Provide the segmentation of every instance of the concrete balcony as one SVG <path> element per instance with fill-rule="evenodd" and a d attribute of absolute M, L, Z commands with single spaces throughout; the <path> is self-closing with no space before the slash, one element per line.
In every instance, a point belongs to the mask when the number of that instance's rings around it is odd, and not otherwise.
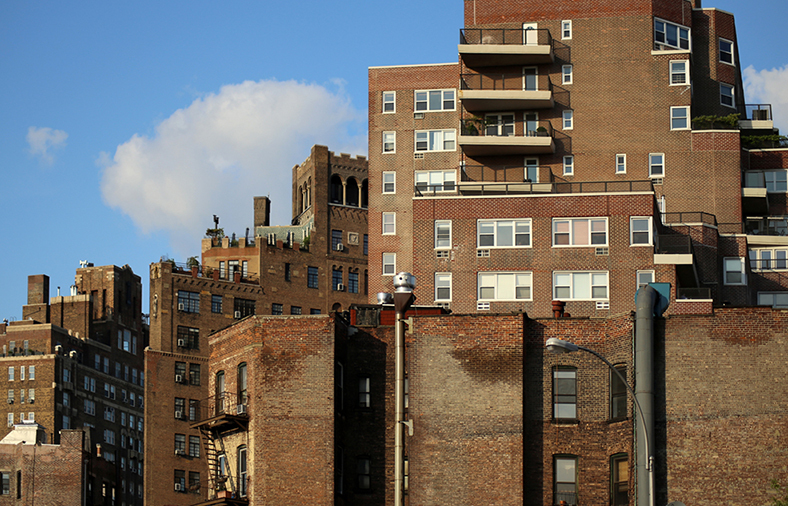
<path fill-rule="evenodd" d="M 774 127 L 771 104 L 746 104 L 745 107 L 746 112 L 744 118 L 739 119 L 739 127 L 743 130 L 760 130 L 773 131 Z"/>
<path fill-rule="evenodd" d="M 466 110 L 471 112 L 517 110 L 530 110 L 551 108 L 554 106 L 553 87 L 548 75 L 537 75 L 520 72 L 509 74 L 462 74 L 459 95 L 460 100 Z"/>
<path fill-rule="evenodd" d="M 472 157 L 485 156 L 555 154 L 554 132 L 549 121 L 536 121 L 529 124 L 524 135 L 514 135 L 514 122 L 510 123 L 487 124 L 479 128 L 469 126 L 468 122 L 461 126 L 458 144 L 465 154 Z"/>
<path fill-rule="evenodd" d="M 745 171 L 743 176 L 742 195 L 742 208 L 745 215 L 762 215 L 768 213 L 769 205 L 768 192 L 763 171 Z"/>
<path fill-rule="evenodd" d="M 528 30 L 524 29 L 462 29 L 460 33 L 460 43 L 458 47 L 458 51 L 465 65 L 471 68 L 494 66 L 532 65 L 547 64 L 554 62 L 553 42 L 549 30 L 543 29 Z"/>

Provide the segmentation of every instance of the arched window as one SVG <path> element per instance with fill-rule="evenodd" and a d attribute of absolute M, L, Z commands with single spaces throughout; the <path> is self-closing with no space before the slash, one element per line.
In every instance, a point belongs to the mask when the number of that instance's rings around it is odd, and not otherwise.
<path fill-rule="evenodd" d="M 244 363 L 239 364 L 237 374 L 237 391 L 238 396 L 237 398 L 238 404 L 247 404 L 247 365 L 244 361 Z"/>
<path fill-rule="evenodd" d="M 312 190 L 311 192 L 312 185 L 311 176 L 308 180 L 307 185 L 307 208 L 311 207 L 312 203 Z"/>
<path fill-rule="evenodd" d="M 347 181 L 346 204 L 350 206 L 359 207 L 359 196 L 360 189 L 357 180 L 354 178 L 349 178 Z"/>
<path fill-rule="evenodd" d="M 368 180 L 364 179 L 362 183 L 361 190 L 361 204 L 360 204 L 362 208 L 367 208 L 368 206 Z"/>
<path fill-rule="evenodd" d="M 238 485 L 237 489 L 240 497 L 246 497 L 248 490 L 248 483 L 247 452 L 247 448 L 244 444 L 237 448 Z"/>
<path fill-rule="evenodd" d="M 341 178 L 337 175 L 332 175 L 330 182 L 330 189 L 329 198 L 331 203 L 338 204 L 343 204 L 343 187 Z"/>
<path fill-rule="evenodd" d="M 215 380 L 215 396 L 216 416 L 225 412 L 224 400 L 225 384 L 225 375 L 224 371 L 220 371 L 216 373 Z"/>
<path fill-rule="evenodd" d="M 298 188 L 300 189 L 296 190 L 297 194 L 297 210 L 299 214 L 303 212 L 304 208 L 304 193 L 303 188 Z"/>

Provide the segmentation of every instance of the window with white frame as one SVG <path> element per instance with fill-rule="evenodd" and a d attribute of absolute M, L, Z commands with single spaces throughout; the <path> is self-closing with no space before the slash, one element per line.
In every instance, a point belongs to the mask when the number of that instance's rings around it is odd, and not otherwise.
<path fill-rule="evenodd" d="M 455 89 L 445 89 L 441 90 L 415 90 L 415 112 L 440 111 L 451 111 L 455 110 Z"/>
<path fill-rule="evenodd" d="M 727 64 L 734 65 L 733 46 L 734 45 L 732 41 L 723 38 L 719 38 L 719 61 Z"/>
<path fill-rule="evenodd" d="M 563 175 L 568 176 L 574 174 L 574 155 L 568 155 L 563 157 Z"/>
<path fill-rule="evenodd" d="M 725 83 L 720 83 L 720 101 L 721 105 L 733 108 L 735 107 L 734 102 L 734 94 L 735 90 L 733 86 Z"/>
<path fill-rule="evenodd" d="M 572 246 L 590 246 L 599 247 L 608 245 L 608 220 L 605 216 L 600 218 L 554 218 L 552 222 L 553 231 L 553 247 Z"/>
<path fill-rule="evenodd" d="M 788 269 L 788 248 L 767 248 L 765 249 L 753 249 L 749 251 L 750 265 L 751 269 L 756 270 L 784 270 Z"/>
<path fill-rule="evenodd" d="M 525 301 L 532 300 L 532 272 L 479 272 L 477 276 L 478 286 L 478 301 Z"/>
<path fill-rule="evenodd" d="M 637 270 L 636 275 L 637 288 L 647 285 L 654 282 L 655 270 Z"/>
<path fill-rule="evenodd" d="M 396 131 L 387 131 L 382 133 L 383 145 L 383 154 L 390 153 L 395 153 L 396 135 Z"/>
<path fill-rule="evenodd" d="M 617 154 L 616 157 L 616 171 L 615 169 L 616 174 L 622 174 L 626 173 L 626 154 Z"/>
<path fill-rule="evenodd" d="M 562 65 L 562 84 L 573 84 L 573 65 Z"/>
<path fill-rule="evenodd" d="M 455 151 L 456 143 L 456 130 L 452 129 L 444 130 L 428 130 L 415 132 L 415 152 L 428 152 Z"/>
<path fill-rule="evenodd" d="M 396 274 L 396 253 L 382 253 L 382 274 L 388 276 L 392 276 Z"/>
<path fill-rule="evenodd" d="M 396 91 L 383 91 L 382 94 L 382 113 L 395 113 L 396 111 L 395 102 L 396 104 Z"/>
<path fill-rule="evenodd" d="M 673 60 L 669 62 L 670 76 L 670 85 L 675 86 L 689 84 L 689 71 L 688 73 L 689 60 Z"/>
<path fill-rule="evenodd" d="M 660 178 L 664 177 L 665 171 L 665 158 L 664 153 L 649 153 L 649 178 Z"/>
<path fill-rule="evenodd" d="M 568 130 L 573 129 L 573 110 L 564 110 L 562 113 L 562 130 Z"/>
<path fill-rule="evenodd" d="M 637 246 L 652 246 L 652 217 L 632 217 L 630 217 L 630 245 Z"/>
<path fill-rule="evenodd" d="M 382 212 L 382 235 L 394 235 L 396 232 L 396 213 L 390 212 Z"/>
<path fill-rule="evenodd" d="M 743 257 L 728 257 L 723 259 L 724 271 L 724 285 L 745 285 L 746 283 L 745 265 Z"/>
<path fill-rule="evenodd" d="M 486 136 L 514 136 L 514 113 L 497 113 L 495 114 L 487 114 L 485 117 L 485 122 L 486 126 L 485 131 Z"/>
<path fill-rule="evenodd" d="M 417 171 L 415 175 L 415 181 L 417 189 L 421 192 L 442 192 L 455 191 L 456 186 L 456 172 L 453 170 L 446 170 L 444 171 Z"/>
<path fill-rule="evenodd" d="M 654 37 L 655 43 L 664 47 L 662 49 L 677 49 L 690 50 L 690 29 L 686 27 L 666 21 L 661 19 L 655 18 L 654 23 Z"/>
<path fill-rule="evenodd" d="M 452 245 L 452 224 L 451 220 L 436 220 L 434 226 L 435 232 L 434 245 L 435 249 L 451 249 Z"/>
<path fill-rule="evenodd" d="M 553 300 L 608 300 L 609 296 L 608 271 L 558 271 L 553 273 Z"/>
<path fill-rule="evenodd" d="M 452 297 L 452 273 L 435 273 L 435 302 L 451 301 Z"/>
<path fill-rule="evenodd" d="M 689 119 L 689 106 L 676 106 L 670 108 L 670 121 L 671 123 L 670 130 L 687 130 L 690 128 Z"/>
<path fill-rule="evenodd" d="M 384 171 L 382 174 L 382 193 L 395 193 L 396 189 L 395 185 L 396 179 L 396 173 L 392 171 Z"/>
<path fill-rule="evenodd" d="M 777 307 L 788 307 L 788 292 L 758 292 L 757 296 L 758 298 L 758 305 L 763 305 Z"/>
<path fill-rule="evenodd" d="M 568 40 L 572 39 L 572 20 L 563 20 L 561 23 L 562 40 Z"/>
<path fill-rule="evenodd" d="M 483 249 L 496 248 L 531 247 L 531 219 L 519 219 L 517 220 L 477 220 L 477 248 Z"/>
<path fill-rule="evenodd" d="M 772 193 L 781 193 L 788 192 L 788 170 L 776 170 L 764 171 L 764 176 L 767 192 Z"/>

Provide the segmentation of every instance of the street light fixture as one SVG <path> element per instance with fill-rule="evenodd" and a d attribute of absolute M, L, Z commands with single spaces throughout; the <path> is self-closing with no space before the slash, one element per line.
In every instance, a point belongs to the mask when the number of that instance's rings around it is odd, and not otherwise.
<path fill-rule="evenodd" d="M 601 360 L 616 374 L 632 395 L 635 404 L 641 418 L 641 420 L 646 420 L 641 406 L 634 391 L 622 374 L 605 358 L 597 352 L 591 349 L 557 338 L 548 338 L 545 345 L 548 351 L 555 354 L 569 353 L 574 352 L 579 350 L 587 352 L 595 356 Z M 641 422 L 646 444 L 646 451 L 648 456 L 646 469 L 649 474 L 649 502 L 650 506 L 654 506 L 654 472 L 653 455 L 650 437 L 647 428 L 645 424 Z"/>

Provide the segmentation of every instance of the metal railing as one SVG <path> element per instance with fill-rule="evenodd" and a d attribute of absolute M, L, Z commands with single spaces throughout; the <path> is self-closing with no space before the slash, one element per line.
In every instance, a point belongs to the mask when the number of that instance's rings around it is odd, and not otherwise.
<path fill-rule="evenodd" d="M 692 300 L 703 299 L 707 300 L 712 299 L 711 292 L 711 288 L 679 288 L 677 291 L 677 300 Z"/>
<path fill-rule="evenodd" d="M 788 218 L 764 218 L 760 219 L 748 219 L 744 222 L 728 223 L 721 223 L 717 225 L 720 234 L 737 234 L 756 235 L 784 237 L 788 236 Z"/>
<path fill-rule="evenodd" d="M 511 122 L 490 122 L 490 120 L 485 118 L 474 118 L 464 119 L 460 121 L 460 131 L 462 136 L 503 137 L 518 137 L 522 138 L 535 137 L 554 137 L 554 131 L 551 122 L 547 120 L 531 121 L 526 121 L 524 133 L 520 135 L 515 135 L 515 130 L 519 122 L 514 120 L 514 115 Z"/>
<path fill-rule="evenodd" d="M 658 240 L 656 241 L 655 252 L 657 254 L 692 254 L 692 244 L 690 236 L 680 235 L 663 235 L 658 235 Z"/>
<path fill-rule="evenodd" d="M 662 213 L 661 215 L 663 224 L 667 225 L 686 224 L 693 224 L 700 223 L 713 226 L 717 225 L 716 219 L 715 215 L 703 212 L 672 212 L 670 213 Z"/>
<path fill-rule="evenodd" d="M 769 121 L 773 119 L 772 114 L 772 108 L 771 104 L 745 104 L 745 118 L 741 119 L 756 121 Z"/>
<path fill-rule="evenodd" d="M 751 269 L 759 271 L 778 270 L 784 270 L 788 269 L 788 259 L 784 258 L 758 259 L 754 257 L 749 259 Z"/>
<path fill-rule="evenodd" d="M 488 182 L 537 182 L 541 181 L 548 182 L 553 182 L 552 174 L 549 166 L 512 166 L 490 167 L 482 165 L 463 165 L 461 173 L 461 181 Z"/>
<path fill-rule="evenodd" d="M 243 394 L 224 392 L 202 400 L 199 404 L 197 416 L 197 421 L 204 421 L 213 418 L 225 415 L 234 416 L 248 416 L 247 405 L 248 398 Z"/>
<path fill-rule="evenodd" d="M 552 46 L 553 40 L 549 29 L 501 29 L 483 28 L 479 29 L 465 28 L 460 30 L 460 45 L 467 45 L 485 44 L 496 45 L 548 45 Z"/>
<path fill-rule="evenodd" d="M 653 191 L 651 180 L 639 181 L 613 181 L 591 182 L 549 182 L 541 183 L 526 181 L 473 181 L 467 180 L 460 183 L 454 183 L 438 185 L 421 185 L 414 187 L 415 197 L 434 196 L 443 193 L 455 191 L 461 195 L 483 196 L 488 195 L 518 195 L 541 194 L 606 193 L 648 192 Z"/>
<path fill-rule="evenodd" d="M 553 87 L 552 83 L 548 75 L 543 74 L 537 75 L 525 75 L 522 72 L 518 73 L 499 74 L 485 73 L 466 73 L 460 75 L 460 85 L 462 90 L 472 90 L 499 91 L 503 90 L 516 91 L 552 91 Z"/>

